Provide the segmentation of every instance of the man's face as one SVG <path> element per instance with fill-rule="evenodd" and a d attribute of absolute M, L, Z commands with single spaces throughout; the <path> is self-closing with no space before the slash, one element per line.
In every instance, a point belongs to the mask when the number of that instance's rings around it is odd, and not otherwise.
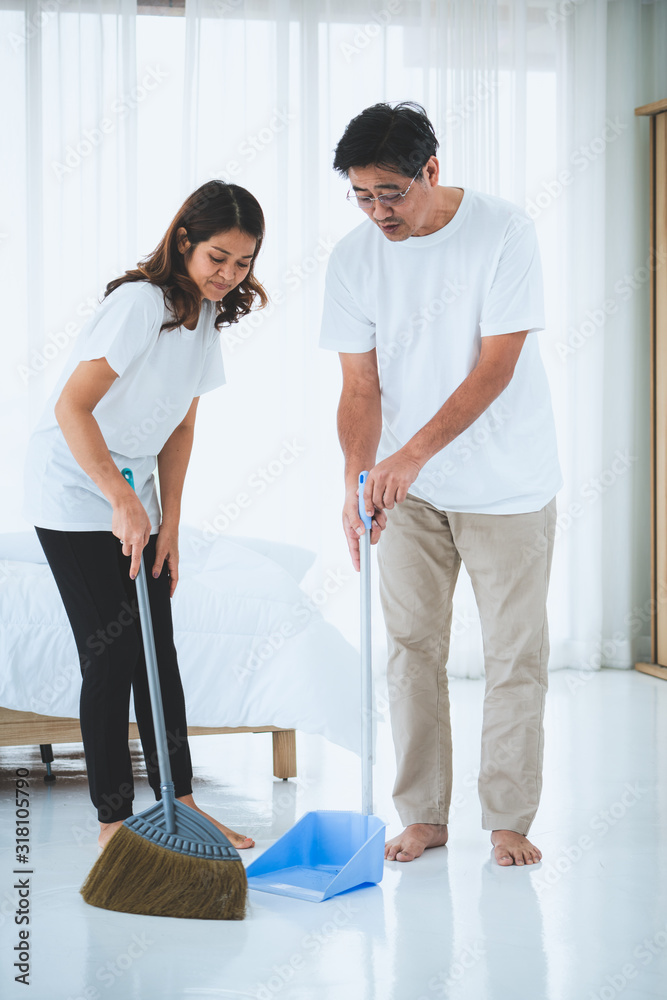
<path fill-rule="evenodd" d="M 349 168 L 348 175 L 353 190 L 357 197 L 376 198 L 380 195 L 397 196 L 392 205 L 386 205 L 377 200 L 366 205 L 361 200 L 360 207 L 381 230 L 388 240 L 398 242 L 430 230 L 434 207 L 434 195 L 437 184 L 437 169 L 434 173 L 430 160 L 411 185 L 413 178 L 374 166 Z M 406 197 L 400 197 L 409 188 Z"/>

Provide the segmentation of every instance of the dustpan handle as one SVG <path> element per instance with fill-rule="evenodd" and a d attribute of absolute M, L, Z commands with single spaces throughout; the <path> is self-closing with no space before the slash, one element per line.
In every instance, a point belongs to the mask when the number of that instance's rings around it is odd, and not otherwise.
<path fill-rule="evenodd" d="M 136 580 L 137 597 L 145 658 L 155 739 L 158 761 L 158 765 L 166 829 L 168 833 L 175 833 L 174 804 L 174 787 L 169 759 L 167 740 L 152 621 L 145 570 L 143 551 Z M 133 474 L 129 468 L 124 468 L 121 473 L 134 490 Z"/>
<path fill-rule="evenodd" d="M 373 756 L 372 745 L 372 677 L 371 638 L 370 536 L 372 519 L 367 513 L 364 498 L 364 486 L 368 476 L 368 471 L 362 471 L 359 476 L 359 515 L 366 529 L 360 537 L 360 611 L 361 633 L 360 638 L 361 660 L 361 756 L 362 778 L 362 814 L 371 815 L 373 811 L 373 795 L 372 772 Z"/>

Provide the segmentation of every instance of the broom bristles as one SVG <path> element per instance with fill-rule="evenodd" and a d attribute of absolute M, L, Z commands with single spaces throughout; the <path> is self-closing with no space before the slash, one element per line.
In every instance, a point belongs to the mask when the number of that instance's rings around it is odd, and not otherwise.
<path fill-rule="evenodd" d="M 237 920 L 245 918 L 248 879 L 242 861 L 191 857 L 155 844 L 123 825 L 115 833 L 93 867 L 80 891 L 85 901 L 93 906 L 129 913 L 183 918 Z"/>

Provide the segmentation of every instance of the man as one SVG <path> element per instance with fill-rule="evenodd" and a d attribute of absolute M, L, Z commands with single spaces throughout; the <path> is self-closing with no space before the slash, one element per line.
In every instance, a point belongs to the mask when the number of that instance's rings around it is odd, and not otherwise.
<path fill-rule="evenodd" d="M 526 838 L 538 806 L 542 783 L 543 719 L 548 653 L 546 600 L 555 525 L 555 495 L 561 483 L 549 389 L 535 333 L 544 327 L 541 268 L 534 224 L 512 203 L 468 189 L 439 186 L 438 142 L 423 107 L 410 102 L 369 107 L 350 122 L 335 151 L 334 169 L 350 180 L 352 198 L 368 217 L 336 245 L 328 264 L 321 346 L 339 352 L 344 378 L 337 425 L 345 459 L 344 528 L 354 565 L 359 568 L 358 474 L 370 470 L 364 494 L 367 512 L 374 517 L 371 540 L 379 545 L 380 590 L 389 643 L 388 684 L 397 769 L 394 800 L 405 830 L 386 844 L 385 858 L 410 862 L 427 848 L 446 844 L 452 779 L 450 718 L 446 670 L 454 588 L 461 560 L 470 574 L 481 619 L 486 677 L 479 790 L 483 828 L 490 831 L 496 859 L 501 866 L 539 862 L 542 852 Z"/>

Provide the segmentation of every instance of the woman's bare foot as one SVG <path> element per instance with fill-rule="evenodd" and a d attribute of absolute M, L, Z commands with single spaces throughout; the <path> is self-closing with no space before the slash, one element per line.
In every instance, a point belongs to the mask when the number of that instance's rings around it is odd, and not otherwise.
<path fill-rule="evenodd" d="M 503 866 L 531 864 L 539 862 L 542 857 L 540 850 L 522 835 L 514 831 L 506 830 L 494 830 L 491 834 L 491 840 L 494 847 L 494 853 L 496 861 Z"/>
<path fill-rule="evenodd" d="M 101 852 L 106 846 L 108 842 L 116 831 L 123 825 L 123 821 L 119 821 L 110 824 L 100 823 L 100 833 L 98 839 L 99 851 Z"/>
<path fill-rule="evenodd" d="M 387 842 L 385 846 L 385 860 L 410 861 L 420 856 L 425 849 L 445 845 L 447 841 L 448 833 L 447 825 L 427 824 L 412 824 L 407 826 L 403 833 Z"/>
<path fill-rule="evenodd" d="M 194 809 L 210 821 L 228 838 L 235 848 L 240 849 L 246 849 L 254 847 L 255 843 L 253 839 L 233 831 L 222 824 L 213 817 L 206 813 L 196 805 L 191 794 L 177 798 L 179 801 Z"/>

